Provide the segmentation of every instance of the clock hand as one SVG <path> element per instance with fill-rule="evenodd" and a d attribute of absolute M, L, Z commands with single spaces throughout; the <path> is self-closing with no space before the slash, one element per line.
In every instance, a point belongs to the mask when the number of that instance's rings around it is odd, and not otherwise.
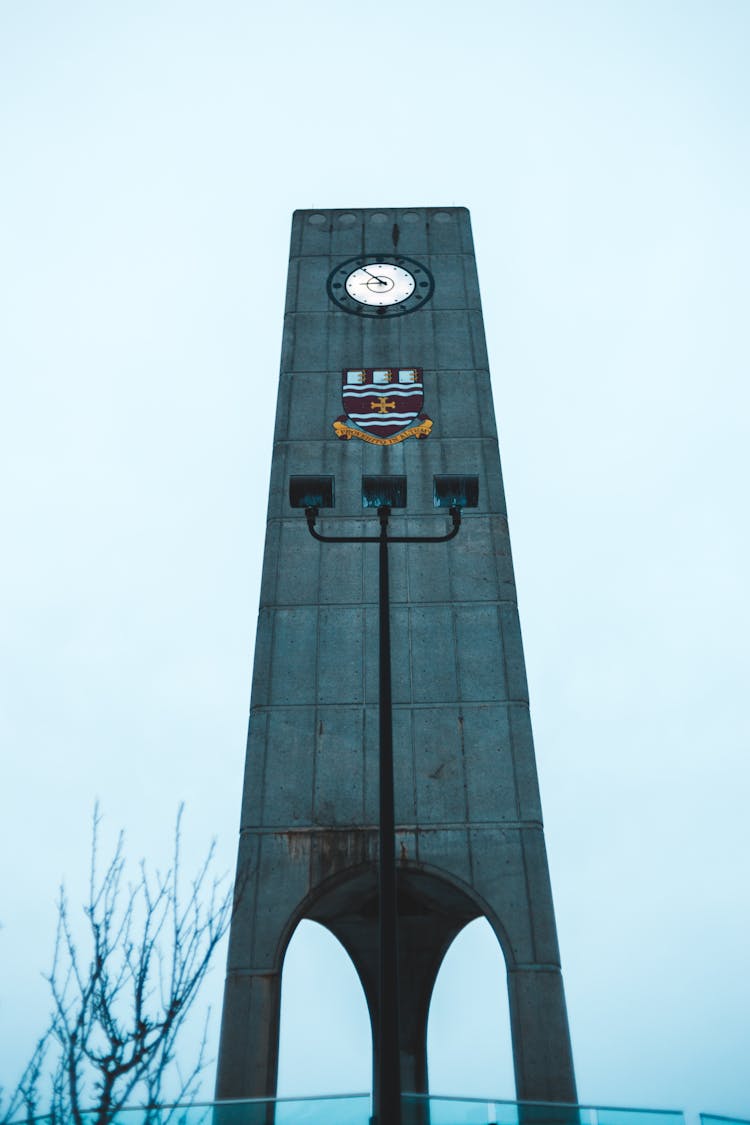
<path fill-rule="evenodd" d="M 386 284 L 386 280 L 376 275 L 371 274 L 365 267 L 361 267 L 363 272 L 367 273 L 369 277 L 376 281 L 380 284 Z M 368 284 L 367 282 L 363 284 Z"/>

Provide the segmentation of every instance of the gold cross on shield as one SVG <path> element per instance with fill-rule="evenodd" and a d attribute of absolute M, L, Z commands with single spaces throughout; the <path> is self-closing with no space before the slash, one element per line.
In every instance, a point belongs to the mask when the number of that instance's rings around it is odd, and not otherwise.
<path fill-rule="evenodd" d="M 395 401 L 388 401 L 386 397 L 382 397 L 375 401 L 370 403 L 370 410 L 376 410 L 381 414 L 386 414 L 389 409 L 395 409 L 396 404 Z"/>

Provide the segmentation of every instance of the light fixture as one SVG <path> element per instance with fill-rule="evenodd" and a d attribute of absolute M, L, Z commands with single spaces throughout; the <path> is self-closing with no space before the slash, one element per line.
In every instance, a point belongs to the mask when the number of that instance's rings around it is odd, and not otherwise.
<path fill-rule="evenodd" d="M 468 507 L 475 508 L 478 504 L 479 485 L 477 476 L 437 476 L 433 477 L 434 487 L 434 506 L 438 508 L 463 508 Z"/>
<path fill-rule="evenodd" d="M 316 509 L 334 507 L 334 476 L 289 476 L 289 498 L 290 504 L 293 508 Z"/>
<path fill-rule="evenodd" d="M 405 508 L 407 500 L 407 482 L 405 476 L 362 476 L 362 503 L 365 508 L 369 507 L 378 508 L 386 507 L 391 508 Z"/>

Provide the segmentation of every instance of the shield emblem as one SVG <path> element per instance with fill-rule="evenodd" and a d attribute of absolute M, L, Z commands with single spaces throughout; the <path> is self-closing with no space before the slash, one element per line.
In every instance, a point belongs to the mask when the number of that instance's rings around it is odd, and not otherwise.
<path fill-rule="evenodd" d="M 377 439 L 385 439 L 389 444 L 396 435 L 405 430 L 419 417 L 423 404 L 423 368 L 405 368 L 371 369 L 347 369 L 343 371 L 342 386 L 342 400 L 347 419 L 354 426 Z"/>

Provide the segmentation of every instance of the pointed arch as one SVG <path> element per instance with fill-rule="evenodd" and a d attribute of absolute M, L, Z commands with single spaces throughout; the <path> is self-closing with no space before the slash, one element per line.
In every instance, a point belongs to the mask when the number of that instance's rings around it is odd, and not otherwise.
<path fill-rule="evenodd" d="M 516 1096 L 506 964 L 500 940 L 485 916 L 469 921 L 455 937 L 446 951 L 436 978 L 429 1007 L 427 1030 L 427 1055 L 430 1092 L 434 1094 L 484 1096 L 514 1100 Z"/>
<path fill-rule="evenodd" d="M 398 869 L 399 959 L 401 1007 L 400 1033 L 402 1088 L 407 1092 L 428 1092 L 427 1030 L 430 1005 L 438 972 L 456 936 L 473 920 L 483 917 L 491 927 L 505 957 L 515 1064 L 515 1093 L 521 1100 L 558 1100 L 575 1101 L 562 982 L 556 956 L 545 962 L 521 959 L 517 952 L 534 954 L 509 926 L 478 892 L 455 873 L 427 863 L 401 860 Z M 257 1026 L 261 1021 L 269 1033 L 239 1044 L 233 1058 L 225 1048 L 227 1078 L 221 1074 L 216 1084 L 221 1096 L 269 1096 L 276 1092 L 282 964 L 296 928 L 303 919 L 319 923 L 335 937 L 351 959 L 348 972 L 353 965 L 364 993 L 371 1027 L 370 1044 L 378 1038 L 378 898 L 376 865 L 372 861 L 358 862 L 316 881 L 292 911 L 272 910 L 281 904 L 268 900 L 272 924 L 266 926 L 268 972 L 230 972 L 226 986 L 237 1017 Z M 309 1094 L 312 1079 L 316 1090 L 351 1092 L 354 1082 L 367 1090 L 371 1082 L 360 1082 L 356 1068 L 347 1067 L 348 1081 L 314 1064 L 299 1080 Z M 326 1045 L 322 1058 L 335 1059 L 334 1029 L 323 1031 L 318 1021 L 304 1042 Z M 453 1024 L 477 1029 L 478 1042 L 490 1048 L 493 1040 L 503 1041 L 472 1014 Z M 489 1097 L 503 1097 L 506 1079 L 491 1061 L 488 1068 Z M 446 1089 L 434 1067 L 430 1085 L 434 1092 Z M 311 1013 L 330 1009 L 325 1001 L 306 1004 Z M 291 1093 L 286 1062 L 279 1089 Z M 482 984 L 475 990 L 480 1000 L 487 990 Z M 478 1047 L 477 1058 L 487 1054 Z M 285 1038 L 290 1025 L 286 1015 Z M 378 1057 L 371 1056 L 376 1070 Z"/>
<path fill-rule="evenodd" d="M 365 1092 L 371 1089 L 372 1063 L 372 1036 L 367 1001 L 355 966 L 342 944 L 327 927 L 308 919 L 301 919 L 286 946 L 282 970 L 279 1051 L 278 1096 Z"/>

